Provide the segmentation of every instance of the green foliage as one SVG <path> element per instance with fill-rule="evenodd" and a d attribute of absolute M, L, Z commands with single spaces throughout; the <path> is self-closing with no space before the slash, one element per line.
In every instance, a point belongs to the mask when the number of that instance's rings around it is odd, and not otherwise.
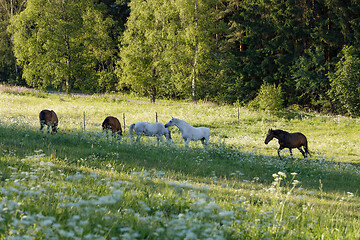
<path fill-rule="evenodd" d="M 335 72 L 328 77 L 330 77 L 331 85 L 330 95 L 339 110 L 345 112 L 351 116 L 360 116 L 360 60 L 354 48 L 350 46 L 345 46 L 342 51 L 340 56 L 341 58 L 336 65 Z"/>
<path fill-rule="evenodd" d="M 10 19 L 15 15 L 20 12 L 24 9 L 26 0 L 14 0 L 10 1 L 6 0 L 0 0 L 0 82 L 15 85 L 25 85 L 25 81 L 21 77 L 21 69 L 17 66 L 15 57 L 13 51 L 13 45 L 11 39 L 11 34 L 6 30 L 10 23 Z"/>
<path fill-rule="evenodd" d="M 286 101 L 286 105 L 294 104 L 309 105 L 313 108 L 323 110 L 324 105 L 330 106 L 327 93 L 330 87 L 329 80 L 325 77 L 325 73 L 332 70 L 332 64 L 337 61 L 337 55 L 344 44 L 359 45 L 359 31 L 357 17 L 360 11 L 358 1 L 341 4 L 333 1 L 296 2 L 291 0 L 285 1 L 243 1 L 229 0 L 222 13 L 224 22 L 228 24 L 228 32 L 224 37 L 225 41 L 224 50 L 231 55 L 226 60 L 225 70 L 227 75 L 224 86 L 225 98 L 231 101 L 238 99 L 247 102 L 254 98 L 263 81 L 271 83 L 281 84 Z"/>
<path fill-rule="evenodd" d="M 188 99 L 193 98 L 232 103 L 238 100 L 243 104 L 249 103 L 257 94 L 263 82 L 281 85 L 284 96 L 284 106 L 296 104 L 320 111 L 340 112 L 355 115 L 344 108 L 334 92 L 330 103 L 328 92 L 331 88 L 329 78 L 335 69 L 339 54 L 345 45 L 360 46 L 359 1 L 301 1 L 251 0 L 247 1 L 229 0 L 222 1 L 212 0 L 152 0 L 60 1 L 28 0 L 24 12 L 25 0 L 0 0 L 0 77 L 2 82 L 22 83 L 21 75 L 29 85 L 40 88 L 55 87 L 69 91 L 73 89 L 89 92 L 99 92 L 119 90 L 130 91 L 154 101 L 159 98 L 178 99 Z M 12 35 L 5 31 L 10 21 L 9 29 Z M 15 57 L 20 67 L 15 64 Z"/>
<path fill-rule="evenodd" d="M 19 65 L 23 67 L 23 76 L 29 85 L 36 87 L 45 88 L 50 85 L 62 88 L 69 92 L 73 87 L 77 87 L 81 89 L 91 90 L 97 86 L 94 83 L 94 78 L 96 74 L 96 65 L 105 61 L 111 54 L 111 41 L 108 35 L 107 29 L 111 27 L 111 21 L 104 19 L 101 12 L 95 8 L 94 2 L 84 1 L 69 1 L 65 2 L 34 0 L 27 1 L 27 8 L 18 15 L 13 17 L 9 28 L 13 36 L 14 50 Z"/>
<path fill-rule="evenodd" d="M 277 111 L 282 109 L 283 107 L 283 94 L 281 90 L 281 86 L 276 87 L 275 84 L 272 85 L 265 83 L 260 87 L 258 94 L 255 99 L 250 102 L 248 106 L 251 109 L 260 110 L 264 110 Z"/>
<path fill-rule="evenodd" d="M 289 88 L 294 86 L 296 89 L 298 98 L 297 99 L 298 103 L 304 104 L 308 103 L 314 109 L 321 110 L 319 109 L 325 110 L 324 108 L 326 104 L 325 101 L 328 100 L 327 91 L 330 85 L 329 80 L 326 76 L 328 70 L 325 64 L 325 58 L 323 49 L 318 47 L 316 48 L 312 48 L 305 50 L 304 54 L 297 60 L 292 69 L 293 73 L 293 81 L 287 82 Z"/>
<path fill-rule="evenodd" d="M 121 43 L 120 60 L 118 64 L 117 74 L 121 78 L 119 87 L 128 86 L 138 93 L 149 97 L 152 102 L 159 96 L 170 97 L 188 97 L 191 93 L 191 80 L 195 76 L 201 96 L 207 96 L 207 92 L 216 81 L 211 81 L 209 76 L 214 76 L 218 69 L 214 67 L 216 63 L 211 55 L 213 40 L 211 36 L 214 27 L 210 24 L 214 17 L 212 14 L 214 1 L 182 1 L 132 1 L 130 5 L 131 11 Z"/>

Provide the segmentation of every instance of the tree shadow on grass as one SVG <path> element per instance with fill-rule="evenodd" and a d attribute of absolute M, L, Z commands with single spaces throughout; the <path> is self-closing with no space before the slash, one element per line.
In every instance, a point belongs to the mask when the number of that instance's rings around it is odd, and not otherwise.
<path fill-rule="evenodd" d="M 323 159 L 310 158 L 309 160 L 285 157 L 281 160 L 277 157 L 268 156 L 252 152 L 245 152 L 238 148 L 225 145 L 212 144 L 208 150 L 201 148 L 193 148 L 185 149 L 182 144 L 170 146 L 163 144 L 159 146 L 147 143 L 135 144 L 125 137 L 120 141 L 108 138 L 99 131 L 98 133 L 64 132 L 53 134 L 42 133 L 37 130 L 28 128 L 21 128 L 12 126 L 8 127 L 0 126 L 0 155 L 12 151 L 20 159 L 40 149 L 48 156 L 52 156 L 70 167 L 85 167 L 91 169 L 108 169 L 109 163 L 114 166 L 115 171 L 130 173 L 137 171 L 154 169 L 172 173 L 174 178 L 185 180 L 195 179 L 200 182 L 208 182 L 214 179 L 220 179 L 233 182 L 233 187 L 237 186 L 236 182 L 252 181 L 256 177 L 261 184 L 270 185 L 274 179 L 272 175 L 279 172 L 283 172 L 291 179 L 291 173 L 297 173 L 296 179 L 300 181 L 302 186 L 309 190 L 317 190 L 330 191 L 342 193 L 347 192 L 358 192 L 360 179 L 360 168 L 358 164 L 344 163 Z"/>

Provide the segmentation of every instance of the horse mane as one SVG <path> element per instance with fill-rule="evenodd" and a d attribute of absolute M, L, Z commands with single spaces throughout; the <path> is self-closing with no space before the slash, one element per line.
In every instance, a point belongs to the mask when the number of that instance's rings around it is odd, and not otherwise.
<path fill-rule="evenodd" d="M 172 118 L 178 122 L 185 124 L 189 126 L 192 126 L 190 124 L 183 120 L 176 118 Z"/>
<path fill-rule="evenodd" d="M 289 132 L 282 130 L 278 129 L 276 130 L 272 130 L 272 133 L 273 131 L 275 136 L 286 134 L 289 134 Z"/>

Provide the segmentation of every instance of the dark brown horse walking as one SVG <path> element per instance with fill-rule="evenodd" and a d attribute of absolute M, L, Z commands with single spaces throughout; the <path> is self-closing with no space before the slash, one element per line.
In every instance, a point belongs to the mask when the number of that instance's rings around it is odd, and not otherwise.
<path fill-rule="evenodd" d="M 48 127 L 48 132 L 50 127 L 52 128 L 52 133 L 56 133 L 57 132 L 58 118 L 56 114 L 53 110 L 42 110 L 39 115 L 40 125 L 40 131 L 42 131 L 44 126 L 47 125 Z"/>
<path fill-rule="evenodd" d="M 121 136 L 122 136 L 122 130 L 121 125 L 119 121 L 116 117 L 115 117 L 110 116 L 106 117 L 102 124 L 102 127 L 107 133 L 110 128 L 112 132 L 115 137 L 116 135 L 117 134 Z"/>
<path fill-rule="evenodd" d="M 266 136 L 265 143 L 266 144 L 267 144 L 274 138 L 278 139 L 280 146 L 278 150 L 278 155 L 281 160 L 280 151 L 285 148 L 289 148 L 291 156 L 292 156 L 292 148 L 298 148 L 301 153 L 303 154 L 304 158 L 307 158 L 307 155 L 311 156 L 310 155 L 308 148 L 307 137 L 306 139 L 305 135 L 299 132 L 293 133 L 289 133 L 285 131 L 281 130 L 275 130 L 269 129 L 269 130 Z M 300 148 L 303 147 L 304 151 Z"/>

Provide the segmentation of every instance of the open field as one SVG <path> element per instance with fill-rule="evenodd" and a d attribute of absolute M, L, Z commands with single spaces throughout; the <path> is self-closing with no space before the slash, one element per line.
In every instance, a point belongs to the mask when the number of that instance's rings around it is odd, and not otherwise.
<path fill-rule="evenodd" d="M 138 101 L 128 101 L 125 96 L 113 96 L 101 97 L 53 95 L 42 93 L 0 92 L 0 234 L 0 238 L 17 239 L 41 239 L 45 238 L 78 239 L 303 239 L 360 239 L 360 203 L 359 190 L 360 174 L 359 121 L 354 119 L 291 113 L 279 113 L 275 114 L 252 112 L 240 107 L 239 123 L 236 109 L 232 106 L 218 106 L 211 103 L 194 104 L 164 101 L 154 104 Z M 191 149 L 185 150 L 177 128 L 171 128 L 174 141 L 173 146 L 156 145 L 156 141 L 143 136 L 141 145 L 132 143 L 128 136 L 127 129 L 121 141 L 107 138 L 101 131 L 101 123 L 106 116 L 113 115 L 121 119 L 124 112 L 127 126 L 138 121 L 155 121 L 155 112 L 160 122 L 165 123 L 173 116 L 183 119 L 195 126 L 208 126 L 212 132 L 209 151 L 203 150 L 200 143 L 190 143 Z M 308 138 L 312 157 L 306 162 L 297 150 L 293 150 L 295 158 L 285 157 L 281 162 L 277 156 L 277 141 L 272 141 L 268 146 L 263 143 L 268 128 L 279 128 L 289 131 L 302 131 Z M 43 109 L 54 109 L 60 120 L 58 134 L 39 133 L 38 113 Z M 86 127 L 83 133 L 83 112 L 85 112 Z M 284 150 L 283 155 L 290 154 Z"/>

